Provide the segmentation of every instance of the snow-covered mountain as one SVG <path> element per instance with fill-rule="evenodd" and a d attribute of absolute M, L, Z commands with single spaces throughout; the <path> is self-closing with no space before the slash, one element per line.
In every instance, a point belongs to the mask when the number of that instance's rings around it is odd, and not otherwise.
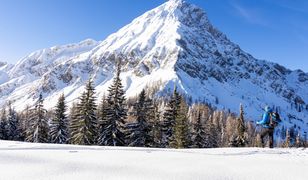
<path fill-rule="evenodd" d="M 241 102 L 244 106 L 246 115 L 254 120 L 259 119 L 265 105 L 275 106 L 281 113 L 286 125 L 298 127 L 308 131 L 308 74 L 300 70 L 292 71 L 278 64 L 256 59 L 231 41 L 221 32 L 211 25 L 205 12 L 196 6 L 180 0 L 170 0 L 160 6 L 147 12 L 103 41 L 97 42 L 90 40 L 64 46 L 58 46 L 37 51 L 22 59 L 15 65 L 8 70 L 2 71 L 4 78 L 0 78 L 0 106 L 10 99 L 16 108 L 22 109 L 27 105 L 32 105 L 37 99 L 39 94 L 43 92 L 46 107 L 51 109 L 56 103 L 55 98 L 64 92 L 69 102 L 75 100 L 83 90 L 85 82 L 90 78 L 94 79 L 97 94 L 101 96 L 106 92 L 114 75 L 116 57 L 122 57 L 124 65 L 121 77 L 128 97 L 137 95 L 144 87 L 154 87 L 158 90 L 157 95 L 162 95 L 171 91 L 175 84 L 181 92 L 189 97 L 194 101 L 205 101 L 221 109 L 229 109 L 236 113 Z"/>

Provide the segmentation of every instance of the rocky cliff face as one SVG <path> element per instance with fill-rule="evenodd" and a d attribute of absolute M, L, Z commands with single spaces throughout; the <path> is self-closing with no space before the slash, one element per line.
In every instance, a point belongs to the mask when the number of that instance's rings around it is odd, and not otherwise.
<path fill-rule="evenodd" d="M 124 65 L 122 76 L 127 96 L 134 96 L 146 87 L 153 87 L 157 90 L 156 95 L 163 95 L 171 91 L 175 83 L 179 90 L 193 101 L 204 101 L 210 103 L 218 108 L 229 109 L 237 113 L 240 102 L 244 105 L 247 116 L 255 120 L 259 119 L 264 105 L 271 105 L 281 112 L 287 126 L 296 126 L 308 130 L 308 74 L 300 70 L 292 71 L 278 64 L 256 59 L 244 51 L 237 45 L 233 43 L 221 32 L 212 26 L 203 10 L 193 5 L 180 0 L 171 0 L 137 18 L 131 23 L 101 42 L 90 40 L 64 46 L 58 46 L 37 51 L 22 59 L 12 67 L 1 70 L 0 64 L 0 106 L 10 99 L 19 110 L 28 105 L 32 105 L 41 92 L 45 98 L 45 104 L 49 109 L 56 104 L 55 99 L 64 92 L 69 102 L 74 101 L 83 89 L 85 81 L 91 78 L 95 81 L 97 95 L 102 96 L 106 91 L 113 77 L 116 58 L 121 57 Z"/>

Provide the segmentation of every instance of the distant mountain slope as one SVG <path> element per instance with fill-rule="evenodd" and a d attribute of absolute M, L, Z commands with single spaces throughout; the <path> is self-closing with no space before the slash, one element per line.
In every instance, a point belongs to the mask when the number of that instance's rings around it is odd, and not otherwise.
<path fill-rule="evenodd" d="M 254 120 L 259 119 L 265 105 L 271 105 L 280 112 L 287 127 L 294 126 L 302 131 L 308 131 L 308 74 L 299 70 L 292 71 L 278 64 L 256 59 L 244 51 L 237 45 L 233 43 L 221 32 L 212 26 L 203 10 L 189 3 L 179 0 L 170 0 L 162 5 L 147 12 L 100 43 L 92 40 L 87 40 L 77 44 L 49 48 L 35 52 L 22 59 L 4 75 L 0 85 L 0 105 L 9 100 L 19 109 L 34 103 L 40 93 L 44 94 L 46 107 L 51 109 L 55 104 L 55 98 L 64 92 L 70 103 L 78 97 L 83 89 L 85 81 L 91 78 L 95 81 L 97 95 L 101 96 L 105 93 L 114 75 L 115 61 L 116 57 L 123 57 L 123 72 L 121 76 L 128 97 L 134 96 L 146 87 L 155 87 L 158 91 L 156 95 L 163 95 L 171 91 L 175 83 L 179 90 L 193 101 L 202 101 L 207 102 L 218 108 L 237 112 L 240 102 L 244 105 L 246 116 Z"/>

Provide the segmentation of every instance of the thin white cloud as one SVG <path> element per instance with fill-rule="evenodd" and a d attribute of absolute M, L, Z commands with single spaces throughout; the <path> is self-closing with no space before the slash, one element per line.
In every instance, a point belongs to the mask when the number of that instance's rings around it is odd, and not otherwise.
<path fill-rule="evenodd" d="M 280 1 L 275 4 L 277 5 L 288 10 L 289 10 L 299 13 L 308 14 L 308 8 L 307 10 L 308 4 L 308 2 L 306 1 L 291 1 L 283 0 L 285 1 Z"/>
<path fill-rule="evenodd" d="M 243 19 L 249 23 L 259 25 L 265 26 L 269 26 L 269 24 L 267 20 L 263 17 L 261 12 L 256 9 L 245 7 L 241 5 L 234 2 L 232 2 L 231 5 L 239 16 L 243 18 Z"/>

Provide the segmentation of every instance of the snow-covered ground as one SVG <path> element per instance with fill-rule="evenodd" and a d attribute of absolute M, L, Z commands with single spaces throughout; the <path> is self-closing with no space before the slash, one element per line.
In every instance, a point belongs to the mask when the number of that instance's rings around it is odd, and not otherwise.
<path fill-rule="evenodd" d="M 112 179 L 138 179 L 142 180 L 149 179 L 172 179 L 176 180 L 187 179 L 196 180 L 200 179 L 219 180 L 292 180 L 308 180 L 308 150 L 300 149 L 274 149 L 240 148 L 205 149 L 199 150 L 194 149 L 184 150 L 162 149 L 128 148 L 112 147 L 84 146 L 41 144 L 36 144 L 5 141 L 0 141 L 0 180 L 50 180 L 59 179 L 63 180 L 76 179 L 98 180 L 101 179 L 107 180 Z"/>

